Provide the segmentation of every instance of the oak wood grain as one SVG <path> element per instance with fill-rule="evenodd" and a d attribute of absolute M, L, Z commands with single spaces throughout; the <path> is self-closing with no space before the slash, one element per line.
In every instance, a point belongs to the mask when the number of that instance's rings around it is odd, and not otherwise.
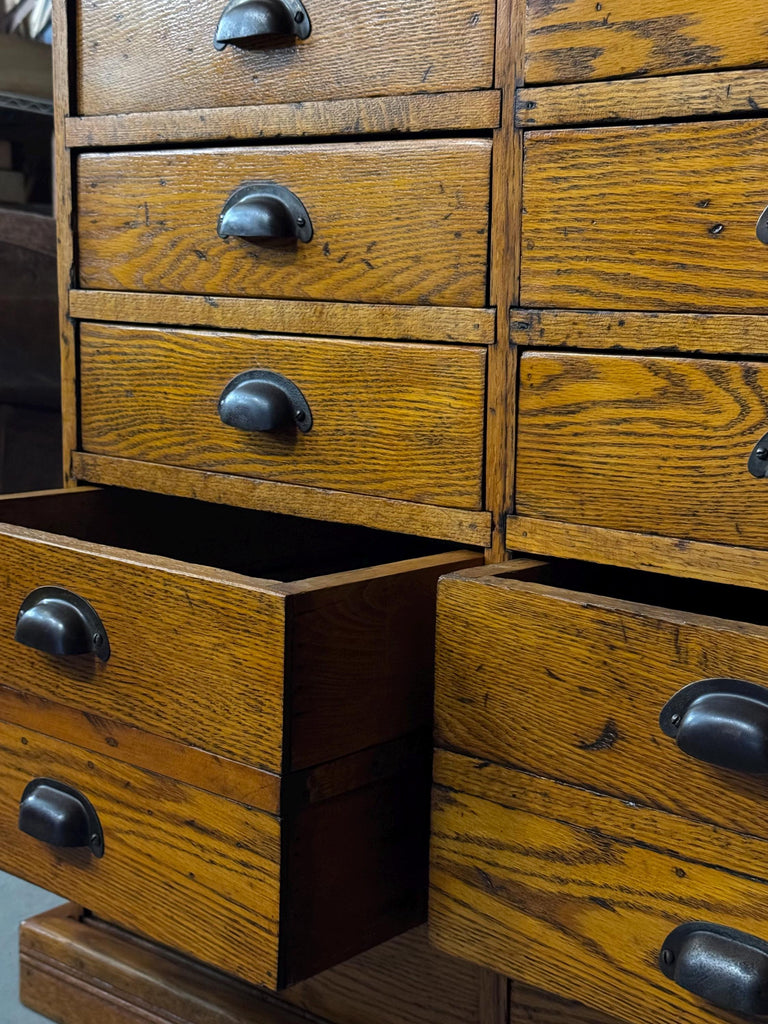
<path fill-rule="evenodd" d="M 515 561 L 499 567 L 499 575 L 466 580 L 461 575 L 444 578 L 439 587 L 436 692 L 436 744 L 644 805 L 765 837 L 760 812 L 765 797 L 763 779 L 713 767 L 686 755 L 660 729 L 657 719 L 667 700 L 688 683 L 714 677 L 742 679 L 767 684 L 768 629 L 751 593 L 723 587 L 577 564 L 517 568 Z"/>
<path fill-rule="evenodd" d="M 479 344 L 493 345 L 496 327 L 495 309 L 466 309 L 458 307 L 420 306 L 366 303 L 318 302 L 297 300 L 240 298 L 129 292 L 72 290 L 69 294 L 70 316 L 82 319 L 193 327 L 198 326 L 237 330 L 320 335 Z"/>
<path fill-rule="evenodd" d="M 650 0 L 640 8 L 631 0 L 620 0 L 598 7 L 593 0 L 564 0 L 554 3 L 543 0 L 526 0 L 526 82 L 543 83 L 641 75 L 654 75 L 752 66 L 766 63 L 762 39 L 768 29 L 768 16 L 762 6 L 741 0 Z"/>
<path fill-rule="evenodd" d="M 485 305 L 491 141 L 479 139 L 456 139 L 112 153 L 82 154 L 77 163 L 79 282 L 82 288 L 201 293 L 220 295 L 481 307 Z M 218 215 L 230 194 L 246 182 L 273 181 L 293 191 L 306 206 L 314 231 L 311 242 L 280 246 L 256 244 L 239 238 L 220 239 L 216 231 Z"/>
<path fill-rule="evenodd" d="M 215 52 L 212 40 L 224 6 L 216 0 L 206 0 L 191 18 L 185 0 L 172 0 L 160 10 L 148 0 L 131 3 L 107 11 L 95 0 L 78 0 L 76 7 L 78 74 L 78 111 L 83 114 L 112 113 L 219 106 L 232 107 L 252 103 L 291 103 L 300 101 L 483 88 L 491 87 L 493 70 L 494 4 L 491 0 L 425 0 L 416 6 L 392 0 L 383 0 L 374 9 L 359 0 L 339 5 L 330 0 L 314 0 L 311 10 L 312 35 L 301 43 L 279 39 L 249 51 L 230 46 L 225 52 Z"/>
<path fill-rule="evenodd" d="M 601 82 L 584 82 L 521 88 L 515 94 L 515 124 L 522 128 L 535 128 L 622 122 L 635 122 L 703 118 L 714 115 L 754 115 L 768 109 L 768 73 L 763 69 L 691 74 Z"/>
<path fill-rule="evenodd" d="M 768 494 L 747 470 L 748 457 L 768 426 L 765 366 L 759 363 L 717 360 L 530 352 L 522 357 L 519 397 L 517 514 L 629 531 L 671 535 L 699 541 L 765 548 L 764 507 Z"/>
<path fill-rule="evenodd" d="M 244 140 L 382 134 L 489 130 L 497 127 L 500 119 L 500 90 L 481 90 L 400 96 L 379 96 L 319 101 L 278 102 L 257 106 L 249 105 L 80 117 L 69 117 L 65 124 L 67 146 L 74 148 L 130 146 L 156 144 L 177 144 L 206 140 Z"/>
<path fill-rule="evenodd" d="M 45 888 L 97 908 L 105 916 L 210 963 L 273 988 L 277 982 L 280 846 L 279 821 L 245 806 L 15 726 L 0 725 L 0 861 L 2 868 Z M 36 776 L 54 778 L 71 785 L 89 798 L 100 818 L 105 836 L 105 855 L 99 860 L 86 850 L 54 848 L 18 831 L 18 802 L 27 783 Z"/>
<path fill-rule="evenodd" d="M 509 1024 L 562 1024 L 566 1021 L 570 1024 L 626 1024 L 618 1016 L 605 1014 L 581 1003 L 512 982 L 511 987 Z"/>
<path fill-rule="evenodd" d="M 768 352 L 768 318 L 760 315 L 730 315 L 703 313 L 641 313 L 604 311 L 536 310 L 514 309 L 510 315 L 510 339 L 514 345 L 526 347 L 623 351 L 647 351 L 710 355 L 735 354 L 749 356 L 765 356 Z"/>
<path fill-rule="evenodd" d="M 756 221 L 768 201 L 765 185 L 766 162 L 764 156 L 768 127 L 763 119 L 535 132 L 526 135 L 521 285 L 522 306 L 738 312 L 765 312 L 768 306 L 765 269 L 768 251 L 755 236 Z"/>
<path fill-rule="evenodd" d="M 145 1014 L 154 1014 L 160 1024 L 293 1024 L 310 1019 L 346 1024 L 505 1024 L 500 1019 L 478 1015 L 479 991 L 487 973 L 466 961 L 447 956 L 428 945 L 425 927 L 414 929 L 310 980 L 297 984 L 276 997 L 139 938 L 91 916 L 85 916 L 72 904 L 23 921 L 20 930 L 21 999 L 27 1006 L 55 1017 L 64 1024 L 91 1024 L 91 1018 L 77 1015 L 81 1005 L 100 1009 L 101 1016 L 93 1018 L 93 1024 L 124 1024 L 118 1012 L 127 1013 L 127 1024 L 145 1024 Z"/>
<path fill-rule="evenodd" d="M 92 453 L 200 470 L 255 476 L 277 481 L 470 509 L 482 508 L 483 419 L 485 380 L 485 350 L 464 346 L 446 347 L 170 330 L 83 323 L 80 330 L 81 422 L 83 448 Z M 312 411 L 313 426 L 307 434 L 294 431 L 250 433 L 222 424 L 216 407 L 223 388 L 238 374 L 259 367 L 285 376 L 301 389 Z"/>
<path fill-rule="evenodd" d="M 704 919 L 758 935 L 766 935 L 764 900 L 768 880 L 761 869 L 767 841 L 744 837 L 710 826 L 683 822 L 673 814 L 629 806 L 620 801 L 439 750 L 436 755 L 429 932 L 438 947 L 494 967 L 519 981 L 586 1004 L 608 1015 L 617 1013 L 617 992 L 621 992 L 621 1019 L 659 1024 L 710 1024 L 741 1019 L 705 1003 L 665 978 L 656 964 L 667 934 L 680 923 Z"/>
<path fill-rule="evenodd" d="M 510 551 L 566 558 L 578 558 L 602 564 L 610 564 L 754 588 L 764 590 L 768 561 L 768 552 L 759 549 L 691 541 L 681 538 L 657 536 L 646 533 L 636 533 L 515 515 L 507 517 L 505 530 L 507 546 Z"/>

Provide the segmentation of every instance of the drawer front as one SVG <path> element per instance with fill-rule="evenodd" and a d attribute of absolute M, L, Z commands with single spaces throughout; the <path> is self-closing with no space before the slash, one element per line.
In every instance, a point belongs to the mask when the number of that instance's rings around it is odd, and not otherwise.
<path fill-rule="evenodd" d="M 750 455 L 768 428 L 768 369 L 763 363 L 689 359 L 580 354 L 549 354 L 529 352 L 521 359 L 517 469 L 517 514 L 647 533 L 766 549 L 765 514 L 768 489 L 747 470 Z"/>
<path fill-rule="evenodd" d="M 677 738 L 665 734 L 658 719 L 667 702 L 683 688 L 714 677 L 759 685 L 768 704 L 768 628 L 735 619 L 760 613 L 760 593 L 692 581 L 678 581 L 637 572 L 557 563 L 519 570 L 514 562 L 482 580 L 452 575 L 439 584 L 436 681 L 436 732 L 437 744 L 678 815 L 768 837 L 764 821 L 765 777 L 748 773 L 748 749 L 735 751 L 745 771 L 723 770 L 723 719 L 707 718 L 704 705 L 693 708 Z M 751 721 L 755 705 L 732 703 L 737 721 L 740 707 Z M 722 682 L 720 692 L 733 695 L 737 684 Z"/>
<path fill-rule="evenodd" d="M 284 597 L 235 574 L 220 574 L 195 566 L 12 527 L 0 529 L 0 559 L 6 571 L 0 593 L 0 658 L 9 669 L 3 684 L 104 719 L 114 718 L 147 731 L 277 772 L 281 768 L 283 744 Z M 107 662 L 95 656 L 67 657 L 43 653 L 14 640 L 17 615 L 26 597 L 40 587 L 59 586 L 87 601 L 101 618 L 111 651 Z"/>
<path fill-rule="evenodd" d="M 667 936 L 679 925 L 701 921 L 736 929 L 762 939 L 768 939 L 766 841 L 741 837 L 724 829 L 686 823 L 672 814 L 630 807 L 624 803 L 439 750 L 436 756 L 430 903 L 430 938 L 442 949 L 480 963 L 524 983 L 573 999 L 632 1023 L 697 1024 L 744 1020 L 679 987 L 661 971 L 658 960 Z M 745 970 L 727 995 L 730 1003 L 744 991 Z"/>
<path fill-rule="evenodd" d="M 485 350 L 467 347 L 294 338 L 83 324 L 81 328 L 81 411 L 83 448 L 92 453 L 435 504 L 476 509 L 481 507 L 485 365 Z M 312 428 L 304 434 L 294 424 L 269 430 L 241 430 L 222 422 L 217 405 L 224 388 L 239 375 L 259 368 L 278 374 L 300 388 L 311 413 Z"/>
<path fill-rule="evenodd" d="M 450 140 L 85 155 L 78 160 L 78 234 L 80 283 L 82 288 L 344 301 L 480 307 L 485 304 L 490 156 L 491 143 L 483 140 Z M 231 194 L 248 183 L 278 185 L 299 199 L 313 231 L 311 240 L 280 244 L 217 235 L 218 218 Z M 262 210 L 266 200 L 255 197 L 256 209 Z M 279 223 L 269 230 L 285 230 Z"/>
<path fill-rule="evenodd" d="M 756 222 L 768 202 L 768 125 L 763 121 L 740 121 L 555 131 L 527 134 L 525 145 L 524 200 L 521 282 L 521 304 L 530 306 L 654 310 L 670 309 L 764 312 L 768 303 L 768 249 L 756 237 Z"/>
<path fill-rule="evenodd" d="M 679 72 L 705 71 L 765 65 L 766 57 L 763 40 L 768 30 L 768 13 L 762 5 L 742 0 L 729 0 L 726 9 L 721 0 L 651 0 L 640 7 L 632 0 L 616 0 L 602 11 L 593 0 L 570 0 L 566 3 L 544 3 L 539 0 L 526 0 L 525 78 L 528 83 L 546 84 L 639 75 L 658 75 Z"/>
<path fill-rule="evenodd" d="M 99 915 L 252 982 L 273 987 L 277 982 L 280 834 L 277 820 L 245 806 L 13 726 L 0 724 L 0 868 L 97 911 Z M 104 837 L 104 856 L 97 858 L 86 848 L 53 847 L 18 830 L 20 800 L 27 784 L 37 777 L 50 778 L 72 787 L 89 800 L 100 819 Z"/>
<path fill-rule="evenodd" d="M 148 0 L 112 3 L 107 11 L 97 0 L 80 0 L 77 5 L 78 111 L 86 115 L 244 105 L 487 88 L 493 84 L 493 51 L 495 8 L 494 0 L 463 0 L 407 2 L 382 0 L 373 7 L 356 1 L 340 4 L 330 0 L 309 0 L 305 5 L 312 31 L 306 40 L 266 37 L 251 49 L 231 45 L 219 53 L 212 44 L 227 0 L 203 0 L 192 13 L 184 0 L 171 0 L 160 9 Z"/>

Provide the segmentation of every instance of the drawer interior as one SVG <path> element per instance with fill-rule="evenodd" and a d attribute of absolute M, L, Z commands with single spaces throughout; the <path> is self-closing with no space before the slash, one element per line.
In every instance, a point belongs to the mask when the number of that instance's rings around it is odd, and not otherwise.
<path fill-rule="evenodd" d="M 333 573 L 363 569 L 384 563 L 449 551 L 451 544 L 355 526 L 350 526 L 118 488 L 83 489 L 0 500 L 0 522 L 62 535 L 85 541 L 284 582 Z"/>
<path fill-rule="evenodd" d="M 682 578 L 676 578 L 662 574 L 611 566 L 596 565 L 575 560 L 553 559 L 536 565 L 499 572 L 495 578 L 526 582 L 612 600 L 620 600 L 673 609 L 686 613 L 706 615 L 725 619 L 742 621 L 756 625 L 768 625 L 768 603 L 759 599 L 758 592 L 750 588 Z"/>

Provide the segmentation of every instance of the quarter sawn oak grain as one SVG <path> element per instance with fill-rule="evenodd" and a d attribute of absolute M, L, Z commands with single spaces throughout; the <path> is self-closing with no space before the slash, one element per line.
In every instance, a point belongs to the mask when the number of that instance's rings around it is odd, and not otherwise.
<path fill-rule="evenodd" d="M 491 143 L 484 139 L 456 139 L 145 152 L 94 153 L 81 155 L 77 163 L 79 278 L 81 288 L 193 293 L 238 296 L 481 307 L 485 305 Z M 276 246 L 217 236 L 217 219 L 226 200 L 236 188 L 251 181 L 270 181 L 292 190 L 305 205 L 315 232 L 310 242 Z"/>
<path fill-rule="evenodd" d="M 85 451 L 96 454 L 373 495 L 461 508 L 480 509 L 484 434 L 485 350 L 462 346 L 401 345 L 372 342 L 280 337 L 83 324 L 80 331 L 82 444 Z M 259 367 L 287 377 L 301 389 L 312 411 L 313 427 L 306 435 L 295 431 L 248 433 L 222 424 L 216 407 L 223 388 L 239 373 Z"/>

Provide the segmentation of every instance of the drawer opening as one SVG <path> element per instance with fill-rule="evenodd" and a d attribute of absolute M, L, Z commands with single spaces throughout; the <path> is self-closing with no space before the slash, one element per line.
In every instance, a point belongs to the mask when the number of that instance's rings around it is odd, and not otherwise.
<path fill-rule="evenodd" d="M 763 626 L 768 625 L 768 602 L 759 599 L 759 592 L 749 588 L 690 579 L 681 579 L 662 574 L 611 566 L 595 565 L 574 560 L 553 559 L 541 564 L 498 574 L 497 578 L 528 582 L 570 591 L 612 599 L 629 601 L 726 619 L 742 621 Z"/>
<path fill-rule="evenodd" d="M 351 526 L 162 495 L 115 488 L 96 489 L 86 488 L 1 499 L 0 522 L 30 528 L 94 543 L 282 582 L 368 568 L 379 564 L 441 553 L 456 547 L 450 543 L 406 536 L 358 526 Z"/>

